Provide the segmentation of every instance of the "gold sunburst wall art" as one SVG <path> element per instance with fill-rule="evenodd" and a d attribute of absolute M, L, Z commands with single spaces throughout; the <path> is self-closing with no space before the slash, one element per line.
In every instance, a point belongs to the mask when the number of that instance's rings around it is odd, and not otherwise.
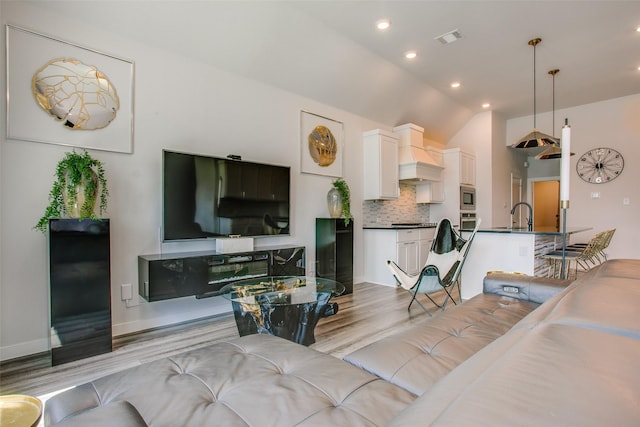
<path fill-rule="evenodd" d="M 20 27 L 6 24 L 7 98 L 7 139 L 54 144 L 83 148 L 128 153 L 133 153 L 134 62 L 120 57 Z"/>
<path fill-rule="evenodd" d="M 115 119 L 119 106 L 119 100 L 116 88 L 106 75 L 94 66 L 83 63 L 79 60 L 71 58 L 57 58 L 48 62 L 33 74 L 32 81 L 32 92 L 38 104 L 43 110 L 65 126 L 73 130 L 94 130 L 106 127 Z"/>
<path fill-rule="evenodd" d="M 305 111 L 301 111 L 300 121 L 301 135 L 300 147 L 301 157 L 301 172 L 334 177 L 342 177 L 342 163 L 344 147 L 344 138 L 343 123 L 329 118 Z"/>

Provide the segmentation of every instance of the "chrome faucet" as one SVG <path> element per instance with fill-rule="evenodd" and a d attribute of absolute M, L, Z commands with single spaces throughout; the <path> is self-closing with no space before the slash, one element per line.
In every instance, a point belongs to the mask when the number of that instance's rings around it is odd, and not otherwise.
<path fill-rule="evenodd" d="M 532 231 L 532 223 L 533 209 L 531 205 L 526 202 L 518 202 L 512 207 L 511 211 L 511 215 L 514 215 L 516 208 L 520 205 L 524 205 L 528 207 L 529 212 L 529 216 L 527 219 L 528 231 Z"/>

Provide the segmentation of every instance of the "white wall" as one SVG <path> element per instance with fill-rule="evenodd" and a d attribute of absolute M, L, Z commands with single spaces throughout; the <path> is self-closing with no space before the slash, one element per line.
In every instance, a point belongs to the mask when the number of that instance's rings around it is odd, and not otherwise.
<path fill-rule="evenodd" d="M 561 135 L 560 127 L 564 124 L 564 118 L 568 118 L 571 129 L 571 149 L 576 155 L 571 157 L 570 192 L 570 207 L 567 212 L 567 226 L 591 226 L 594 230 L 576 235 L 575 241 L 585 241 L 598 231 L 613 228 L 617 229 L 608 251 L 610 258 L 640 258 L 640 229 L 638 225 L 640 198 L 638 190 L 640 179 L 640 167 L 637 162 L 640 157 L 640 94 L 600 102 L 556 111 L 556 128 L 555 135 Z M 623 173 L 612 182 L 597 185 L 584 182 L 577 175 L 575 169 L 578 158 L 590 148 L 608 147 L 618 150 L 625 158 L 625 167 Z M 530 157 L 529 178 L 559 176 L 559 160 L 535 160 Z M 514 141 L 531 130 L 532 117 L 524 117 L 507 121 L 507 141 Z M 544 114 L 541 118 L 551 124 L 550 114 Z M 594 199 L 590 196 L 594 192 L 600 193 L 600 198 Z M 623 205 L 623 198 L 630 198 L 630 205 Z"/>
<path fill-rule="evenodd" d="M 356 219 L 354 258 L 354 273 L 356 282 L 363 276 L 362 231 L 359 227 L 362 216 L 362 133 L 367 130 L 395 125 L 377 123 L 308 99 L 243 78 L 113 33 L 87 27 L 73 19 L 73 14 L 57 16 L 20 2 L 1 2 L 2 22 L 32 29 L 135 61 L 135 138 L 133 155 L 94 151 L 92 155 L 104 162 L 111 192 L 107 217 L 111 218 L 112 290 L 113 331 L 115 335 L 218 313 L 230 309 L 220 298 L 197 300 L 191 297 L 128 307 L 120 300 L 119 284 L 130 283 L 137 288 L 137 256 L 143 254 L 213 248 L 213 241 L 197 244 L 161 244 L 159 238 L 161 223 L 161 149 L 168 148 L 182 151 L 224 156 L 233 152 L 248 160 L 292 166 L 292 235 L 288 237 L 258 239 L 255 245 L 282 244 L 304 245 L 307 249 L 307 267 L 313 270 L 315 255 L 315 218 L 327 216 L 326 195 L 333 178 L 300 173 L 299 110 L 307 110 L 343 122 L 345 131 L 344 176 L 351 188 L 353 214 Z M 1 144 L 0 201 L 0 360 L 48 350 L 48 274 L 46 237 L 31 229 L 45 209 L 55 166 L 69 147 L 5 139 L 3 130 Z M 6 118 L 4 101 L 0 116 Z"/>

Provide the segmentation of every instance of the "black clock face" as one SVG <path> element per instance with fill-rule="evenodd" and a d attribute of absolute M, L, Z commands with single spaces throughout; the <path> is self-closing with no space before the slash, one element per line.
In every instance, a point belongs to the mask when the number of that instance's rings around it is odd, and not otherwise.
<path fill-rule="evenodd" d="M 579 158 L 576 166 L 576 170 L 578 174 L 584 181 L 595 184 L 600 184 L 612 181 L 620 175 L 624 167 L 624 160 L 621 154 L 616 150 L 608 148 L 597 148 L 588 151 Z"/>

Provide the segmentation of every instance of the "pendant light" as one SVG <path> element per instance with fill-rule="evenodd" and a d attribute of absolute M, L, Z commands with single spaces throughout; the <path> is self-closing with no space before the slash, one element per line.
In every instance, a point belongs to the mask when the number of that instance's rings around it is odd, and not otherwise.
<path fill-rule="evenodd" d="M 560 159 L 562 151 L 560 145 L 555 143 L 541 153 L 534 157 L 539 160 Z M 555 138 L 555 75 L 561 70 L 557 69 L 549 70 L 548 74 L 552 76 L 552 125 L 553 135 Z M 570 153 L 570 155 L 574 155 L 576 153 Z"/>
<path fill-rule="evenodd" d="M 541 42 L 541 38 L 536 38 L 529 41 L 528 44 L 533 47 L 533 78 L 534 100 L 534 130 L 511 146 L 514 148 L 519 149 L 534 149 L 545 148 L 555 144 L 559 144 L 559 139 L 552 137 L 536 130 L 536 55 L 535 53 L 537 45 Z"/>

